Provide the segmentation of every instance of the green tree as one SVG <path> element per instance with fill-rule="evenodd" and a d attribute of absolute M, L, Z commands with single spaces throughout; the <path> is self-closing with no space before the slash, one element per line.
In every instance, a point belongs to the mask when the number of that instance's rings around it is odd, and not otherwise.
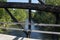
<path fill-rule="evenodd" d="M 47 4 L 54 5 L 60 5 L 60 0 L 45 0 L 46 5 Z"/>
<path fill-rule="evenodd" d="M 51 13 L 48 12 L 47 14 L 47 12 L 37 11 L 35 14 L 33 19 L 35 23 L 44 23 L 48 24 L 55 23 L 55 16 Z M 38 19 L 38 20 L 37 21 L 37 19 Z"/>
<path fill-rule="evenodd" d="M 24 21 L 25 21 L 25 20 L 27 17 L 27 12 L 23 9 L 17 9 L 13 10 L 13 12 L 11 11 L 12 14 L 19 22 Z"/>

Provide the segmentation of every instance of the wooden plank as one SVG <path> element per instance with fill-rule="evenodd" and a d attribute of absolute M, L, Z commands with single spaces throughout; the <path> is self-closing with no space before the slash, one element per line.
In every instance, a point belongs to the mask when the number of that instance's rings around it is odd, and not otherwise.
<path fill-rule="evenodd" d="M 38 10 L 42 11 L 51 12 L 60 13 L 60 6 L 47 5 L 42 5 L 34 3 L 29 3 L 31 4 L 27 3 L 21 3 L 17 2 L 19 3 L 15 2 L 0 2 L 0 8 L 18 8 L 25 9 Z"/>

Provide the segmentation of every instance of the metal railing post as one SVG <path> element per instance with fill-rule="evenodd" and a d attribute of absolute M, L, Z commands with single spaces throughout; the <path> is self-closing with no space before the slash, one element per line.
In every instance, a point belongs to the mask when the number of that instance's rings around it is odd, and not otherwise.
<path fill-rule="evenodd" d="M 31 23 L 31 9 L 29 9 L 29 22 L 30 24 L 28 25 L 28 29 L 31 30 L 31 25 L 30 26 Z M 30 38 L 31 31 L 28 31 L 28 38 Z M 31 3 L 31 0 L 29 0 L 29 3 Z"/>

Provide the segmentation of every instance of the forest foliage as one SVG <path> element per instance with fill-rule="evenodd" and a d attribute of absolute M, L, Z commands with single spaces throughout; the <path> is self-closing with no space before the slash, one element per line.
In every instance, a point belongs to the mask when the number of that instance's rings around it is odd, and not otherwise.
<path fill-rule="evenodd" d="M 55 13 L 46 12 L 42 11 L 36 11 L 35 16 L 33 18 L 34 22 L 37 23 L 42 23 L 51 24 L 55 24 L 56 22 L 56 18 Z M 60 0 L 44 0 L 45 2 L 45 4 L 52 5 L 60 5 Z M 37 19 L 38 19 L 38 20 L 37 21 Z"/>

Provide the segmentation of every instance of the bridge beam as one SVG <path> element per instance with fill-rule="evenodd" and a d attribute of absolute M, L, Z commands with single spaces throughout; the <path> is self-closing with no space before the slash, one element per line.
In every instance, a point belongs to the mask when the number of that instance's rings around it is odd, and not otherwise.
<path fill-rule="evenodd" d="M 54 12 L 52 13 L 56 12 L 54 13 L 60 13 L 60 6 L 47 5 L 42 5 L 35 3 L 21 3 L 17 2 L 19 3 L 15 2 L 0 2 L 0 8 L 15 8 L 26 9 L 37 10 L 49 12 Z"/>

